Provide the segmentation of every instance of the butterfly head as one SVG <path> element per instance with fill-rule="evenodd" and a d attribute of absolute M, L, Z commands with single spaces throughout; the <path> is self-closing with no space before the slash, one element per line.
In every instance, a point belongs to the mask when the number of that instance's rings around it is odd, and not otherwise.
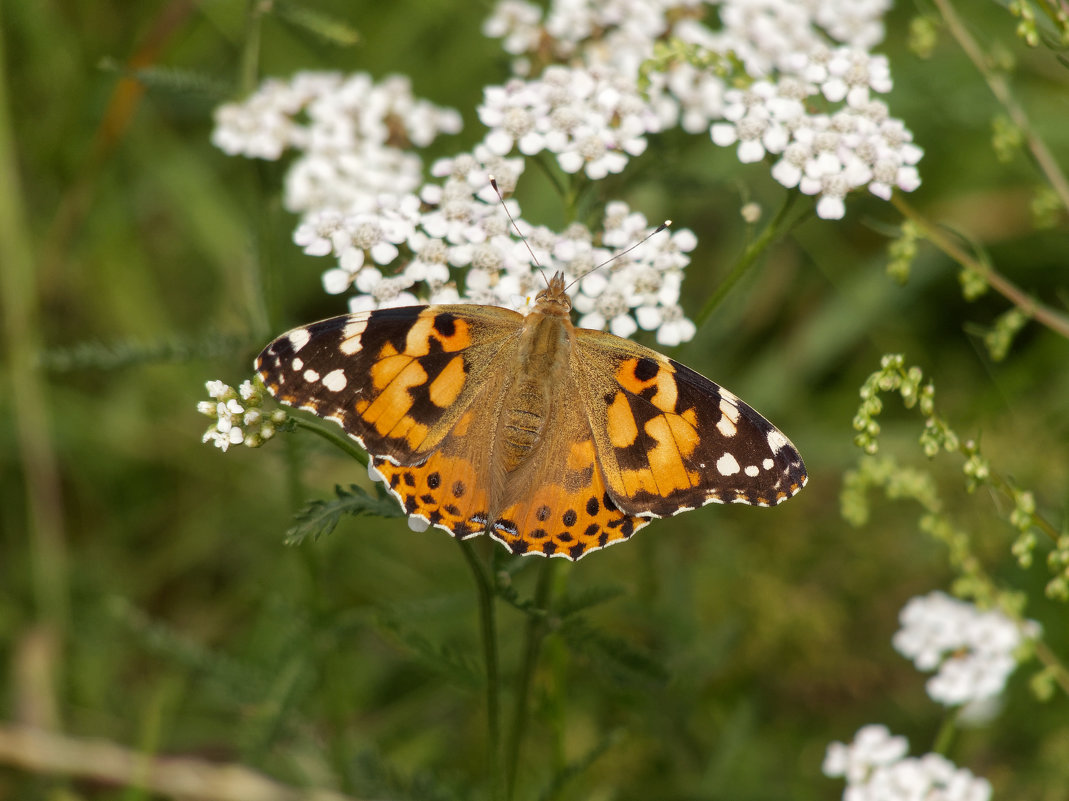
<path fill-rule="evenodd" d="M 566 291 L 566 284 L 563 272 L 558 271 L 551 278 L 547 287 L 539 292 L 535 299 L 535 311 L 545 315 L 569 317 L 572 306 L 571 300 Z"/>

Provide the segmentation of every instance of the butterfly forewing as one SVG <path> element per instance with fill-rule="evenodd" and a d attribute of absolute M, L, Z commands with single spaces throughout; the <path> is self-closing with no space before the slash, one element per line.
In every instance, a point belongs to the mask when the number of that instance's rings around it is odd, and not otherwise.
<path fill-rule="evenodd" d="M 805 467 L 796 449 L 778 429 L 731 393 L 687 367 L 641 345 L 601 332 L 576 330 L 576 369 L 580 373 L 592 429 L 598 442 L 598 455 L 616 503 L 624 510 L 639 515 L 666 516 L 714 502 L 732 502 L 766 506 L 775 505 L 797 493 L 806 482 Z"/>
<path fill-rule="evenodd" d="M 496 360 L 508 360 L 516 345 L 520 314 L 496 307 L 463 305 L 431 307 L 403 307 L 339 316 L 288 332 L 268 345 L 256 360 L 256 369 L 270 393 L 283 403 L 337 422 L 369 452 L 404 465 L 420 461 L 442 441 L 471 402 Z"/>

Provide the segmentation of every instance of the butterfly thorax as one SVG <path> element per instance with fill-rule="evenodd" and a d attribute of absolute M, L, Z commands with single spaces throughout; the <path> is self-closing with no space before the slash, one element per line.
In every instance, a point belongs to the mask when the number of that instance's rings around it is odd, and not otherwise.
<path fill-rule="evenodd" d="M 554 399 L 560 396 L 555 390 L 566 380 L 569 373 L 574 331 L 569 315 L 571 302 L 564 290 L 563 274 L 557 273 L 546 290 L 539 293 L 534 310 L 525 318 L 518 350 L 515 375 L 504 396 L 495 459 L 505 474 L 514 471 L 537 451 L 546 434 L 546 422 L 552 418 Z"/>

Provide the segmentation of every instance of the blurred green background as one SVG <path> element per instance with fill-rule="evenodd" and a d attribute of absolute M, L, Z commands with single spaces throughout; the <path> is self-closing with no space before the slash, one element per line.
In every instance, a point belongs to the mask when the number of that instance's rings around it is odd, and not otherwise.
<path fill-rule="evenodd" d="M 485 735 L 475 591 L 457 544 L 442 532 L 411 533 L 402 519 L 348 519 L 328 538 L 289 549 L 282 540 L 297 507 L 364 477 L 361 467 L 307 436 L 281 436 L 260 450 L 221 453 L 199 442 L 208 421 L 194 411 L 209 378 L 239 384 L 267 340 L 294 325 L 345 311 L 318 283 L 325 261 L 304 256 L 290 240 L 295 220 L 279 206 L 282 165 L 227 157 L 209 144 L 212 108 L 236 96 L 248 34 L 248 2 L 83 2 L 0 3 L 8 128 L 1 152 L 5 343 L 0 411 L 0 722 L 30 724 L 142 752 L 241 763 L 291 785 L 332 787 L 358 798 L 477 798 L 484 792 Z M 1034 324 L 1025 329 L 1004 362 L 990 359 L 981 336 L 1008 304 L 993 293 L 967 303 L 951 260 L 924 244 L 904 287 L 885 275 L 887 241 L 901 219 L 888 203 L 857 195 L 842 222 L 809 221 L 750 272 L 694 340 L 671 354 L 739 394 L 785 430 L 807 459 L 810 486 L 781 508 L 711 507 L 652 525 L 628 544 L 555 569 L 556 592 L 576 596 L 612 588 L 620 594 L 588 612 L 589 637 L 548 636 L 534 681 L 532 718 L 521 761 L 518 798 L 615 799 L 839 798 L 843 784 L 820 775 L 825 746 L 874 721 L 910 738 L 914 754 L 929 751 L 946 713 L 924 694 L 925 677 L 890 647 L 898 611 L 911 596 L 950 586 L 946 548 L 917 529 L 918 507 L 877 497 L 869 524 L 854 529 L 839 514 L 843 474 L 858 461 L 851 425 L 860 385 L 885 352 L 902 352 L 936 381 L 938 409 L 960 433 L 978 438 L 995 468 L 1035 493 L 1041 512 L 1060 521 L 1069 492 L 1069 342 Z M 889 15 L 886 45 L 896 84 L 888 102 L 923 146 L 922 187 L 908 199 L 926 215 L 982 247 L 999 270 L 1049 305 L 1066 305 L 1066 225 L 1037 230 L 1028 206 L 1040 178 L 1025 154 L 1000 163 L 991 148 L 991 123 L 1001 110 L 980 76 L 945 34 L 927 61 L 908 52 L 907 29 L 916 8 L 906 2 Z M 417 95 L 461 111 L 466 131 L 437 141 L 425 159 L 470 148 L 483 134 L 474 112 L 485 84 L 505 81 L 508 62 L 478 28 L 490 6 L 433 0 L 353 3 L 322 0 L 311 8 L 347 21 L 361 36 L 353 47 L 335 47 L 273 13 L 263 16 L 257 68 L 263 76 L 313 69 L 407 74 Z M 738 256 L 750 234 L 738 208 L 751 199 L 773 212 L 783 196 L 763 165 L 740 166 L 732 151 L 677 131 L 653 139 L 649 153 L 596 191 L 699 235 L 683 296 L 695 314 Z M 998 718 L 958 735 L 948 756 L 994 783 L 996 798 L 1069 799 L 1069 725 L 1064 696 L 1042 705 L 1027 690 L 1033 662 L 1015 673 Z M 920 419 L 892 400 L 885 415 L 884 451 L 935 473 L 943 504 L 991 573 L 1006 586 L 1024 590 L 1054 652 L 1068 654 L 1065 605 L 1045 599 L 1043 557 L 1028 571 L 1016 567 L 1004 502 L 987 492 L 967 494 L 956 455 L 927 462 L 917 446 Z M 996 3 L 966 3 L 975 33 L 1014 65 L 1011 86 L 1064 166 L 1069 164 L 1069 98 L 1065 63 L 1014 38 L 1014 19 Z M 140 791 L 0 764 L 0 798 L 142 798 Z M 560 226 L 563 203 L 531 168 L 517 192 L 528 221 Z M 524 615 L 499 605 L 500 649 L 507 689 L 519 665 Z M 538 560 L 529 558 L 512 578 L 522 597 L 531 595 Z"/>

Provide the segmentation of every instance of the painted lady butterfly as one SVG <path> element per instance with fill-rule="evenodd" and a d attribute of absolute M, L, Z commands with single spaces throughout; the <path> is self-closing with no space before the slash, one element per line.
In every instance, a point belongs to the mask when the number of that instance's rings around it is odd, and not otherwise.
<path fill-rule="evenodd" d="M 802 458 L 786 436 L 739 398 L 690 369 L 650 349 L 608 333 L 573 327 L 563 273 L 556 273 L 528 316 L 507 309 L 474 304 L 389 308 L 337 317 L 296 329 L 276 339 L 257 357 L 256 368 L 267 388 L 279 401 L 337 422 L 372 455 L 371 465 L 411 517 L 462 538 L 488 533 L 514 553 L 534 553 L 578 559 L 586 553 L 627 539 L 651 521 L 717 501 L 773 506 L 796 494 L 808 481 Z"/>

